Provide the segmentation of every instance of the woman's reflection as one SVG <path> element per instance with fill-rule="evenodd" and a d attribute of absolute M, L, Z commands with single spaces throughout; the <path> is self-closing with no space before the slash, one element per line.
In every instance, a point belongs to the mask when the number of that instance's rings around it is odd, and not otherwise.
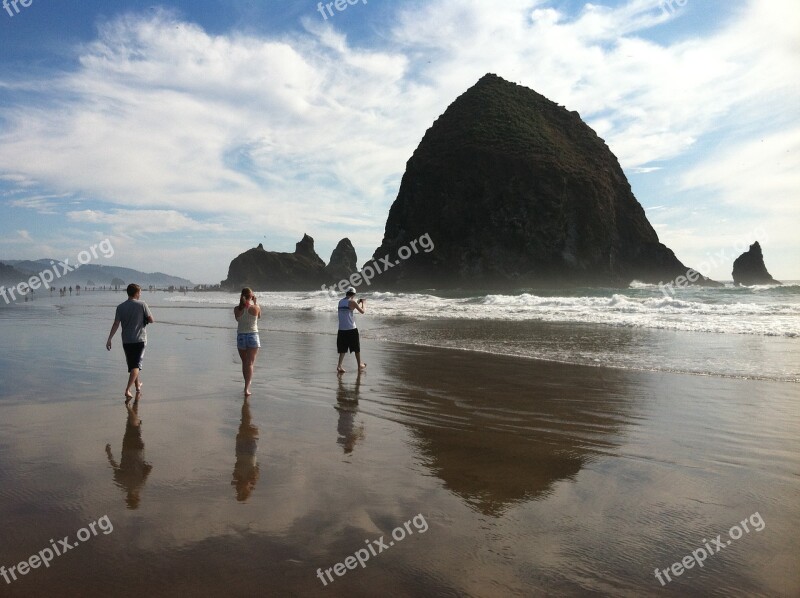
<path fill-rule="evenodd" d="M 126 500 L 127 508 L 132 509 L 138 508 L 140 501 L 140 493 L 153 466 L 145 461 L 144 452 L 144 444 L 141 434 L 141 421 L 138 416 L 138 403 L 126 406 L 128 412 L 125 431 L 122 443 L 121 459 L 118 464 L 113 457 L 110 444 L 106 444 L 106 452 L 109 463 L 113 470 L 114 482 L 127 493 Z"/>
<path fill-rule="evenodd" d="M 350 389 L 344 385 L 342 375 L 338 375 L 337 403 L 335 407 L 339 413 L 337 428 L 338 435 L 337 442 L 342 447 L 345 454 L 351 454 L 357 442 L 365 437 L 363 422 L 356 427 L 355 418 L 358 411 L 358 404 L 362 372 L 358 372 L 354 388 Z"/>
<path fill-rule="evenodd" d="M 236 462 L 231 483 L 236 489 L 236 499 L 242 503 L 247 501 L 254 489 L 259 476 L 259 468 L 256 457 L 259 435 L 258 427 L 252 424 L 249 400 L 245 398 L 242 407 L 241 423 L 236 438 Z"/>

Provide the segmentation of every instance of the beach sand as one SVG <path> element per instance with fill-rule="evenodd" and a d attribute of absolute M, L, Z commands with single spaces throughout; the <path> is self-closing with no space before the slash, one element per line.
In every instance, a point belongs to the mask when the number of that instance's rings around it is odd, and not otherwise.
<path fill-rule="evenodd" d="M 9 584 L 0 577 L 0 596 L 316 596 L 745 595 L 788 596 L 800 594 L 797 535 L 800 524 L 800 417 L 797 384 L 577 366 L 364 339 L 363 350 L 368 372 L 358 377 L 351 355 L 345 363 L 349 373 L 336 377 L 335 331 L 298 333 L 273 329 L 263 332 L 252 397 L 245 404 L 229 309 L 202 313 L 203 326 L 194 325 L 200 312 L 159 306 L 145 357 L 144 392 L 135 415 L 123 407 L 124 362 L 118 336 L 111 354 L 104 349 L 116 296 L 56 308 L 45 302 L 0 311 L 4 347 L 0 351 L 0 515 L 4 524 L 0 564 L 8 568 L 78 530 L 107 515 L 114 532 L 100 533 Z M 665 569 L 756 512 L 766 522 L 662 587 L 653 569 Z M 323 573 L 383 537 L 387 548 L 330 582 Z M 285 317 L 315 320 L 307 329 L 329 330 L 333 319 L 302 313 Z M 397 527 L 404 529 L 403 539 L 391 539 Z"/>

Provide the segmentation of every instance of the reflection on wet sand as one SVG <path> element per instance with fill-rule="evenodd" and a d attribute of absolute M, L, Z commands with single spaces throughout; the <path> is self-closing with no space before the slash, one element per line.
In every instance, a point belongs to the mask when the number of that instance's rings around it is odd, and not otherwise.
<path fill-rule="evenodd" d="M 624 373 L 593 368 L 565 368 L 558 364 L 523 368 L 524 361 L 509 359 L 492 360 L 490 369 L 464 369 L 460 352 L 444 352 L 436 362 L 431 362 L 428 355 L 412 350 L 393 361 L 394 373 L 404 388 L 395 409 L 418 440 L 417 448 L 425 465 L 471 508 L 489 516 L 500 516 L 513 505 L 546 497 L 551 493 L 556 482 L 573 478 L 590 459 L 599 453 L 613 451 L 617 445 L 620 431 L 630 419 L 630 397 L 636 393 L 621 389 L 627 385 Z M 569 382 L 558 382 L 561 375 L 570 377 Z"/>
<path fill-rule="evenodd" d="M 352 453 L 358 441 L 365 437 L 364 424 L 360 423 L 357 427 L 355 417 L 358 412 L 358 405 L 362 375 L 359 371 L 353 389 L 344 385 L 342 373 L 338 375 L 338 385 L 336 398 L 337 402 L 335 407 L 338 411 L 339 415 L 337 426 L 338 437 L 336 442 L 342 447 L 345 454 Z"/>
<path fill-rule="evenodd" d="M 235 486 L 237 502 L 246 502 L 252 493 L 259 477 L 259 468 L 256 455 L 258 447 L 259 433 L 258 427 L 252 424 L 252 419 L 249 400 L 245 398 L 242 406 L 241 421 L 236 438 L 236 460 L 231 485 Z"/>
<path fill-rule="evenodd" d="M 121 458 L 118 464 L 114 459 L 110 444 L 106 444 L 106 452 L 109 463 L 113 470 L 114 483 L 126 492 L 126 499 L 127 509 L 137 509 L 141 501 L 140 493 L 153 466 L 145 461 L 144 450 L 144 444 L 141 434 L 141 421 L 138 416 L 139 405 L 137 400 L 133 405 L 127 404 L 127 417 L 125 430 L 122 443 Z"/>

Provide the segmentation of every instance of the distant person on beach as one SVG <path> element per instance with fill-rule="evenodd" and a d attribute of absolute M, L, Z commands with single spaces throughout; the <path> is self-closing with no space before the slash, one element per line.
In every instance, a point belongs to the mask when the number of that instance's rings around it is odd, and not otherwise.
<path fill-rule="evenodd" d="M 251 384 L 254 371 L 254 366 L 260 346 L 260 341 L 258 331 L 258 320 L 261 316 L 261 308 L 257 304 L 256 296 L 250 288 L 244 288 L 241 293 L 239 305 L 234 308 L 234 315 L 237 322 L 237 348 L 242 361 L 242 370 L 245 384 L 244 391 L 245 396 L 251 396 Z"/>
<path fill-rule="evenodd" d="M 354 300 L 356 293 L 355 288 L 351 287 L 347 291 L 345 297 L 338 302 L 338 313 L 339 327 L 337 337 L 337 350 L 339 354 L 337 372 L 342 373 L 347 372 L 342 366 L 345 355 L 348 351 L 355 353 L 357 364 L 359 370 L 366 368 L 366 364 L 361 361 L 360 352 L 360 343 L 359 332 L 355 323 L 355 318 L 354 311 L 358 310 L 361 314 L 365 313 L 364 307 L 365 303 L 364 299 Z"/>
<path fill-rule="evenodd" d="M 112 346 L 112 339 L 118 328 L 122 325 L 122 342 L 128 368 L 129 376 L 124 395 L 126 406 L 133 397 L 130 390 L 135 385 L 138 401 L 142 385 L 139 376 L 141 370 L 147 339 L 145 327 L 154 322 L 152 314 L 146 303 L 140 300 L 141 290 L 140 286 L 136 284 L 129 284 L 127 288 L 128 299 L 116 308 L 115 319 L 105 347 L 110 351 Z"/>

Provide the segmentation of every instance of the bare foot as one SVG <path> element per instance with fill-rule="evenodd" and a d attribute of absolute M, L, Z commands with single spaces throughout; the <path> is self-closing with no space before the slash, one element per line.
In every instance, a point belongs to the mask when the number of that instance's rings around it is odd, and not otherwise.
<path fill-rule="evenodd" d="M 129 405 L 128 404 L 133 397 L 129 390 L 126 390 L 124 395 L 125 397 L 125 405 Z"/>
<path fill-rule="evenodd" d="M 343 367 L 339 366 L 338 368 L 337 366 L 337 372 L 340 373 L 346 373 L 346 371 Z"/>
<path fill-rule="evenodd" d="M 143 383 L 139 382 L 137 382 L 136 385 L 136 389 L 137 393 L 140 392 L 143 385 Z"/>
<path fill-rule="evenodd" d="M 367 365 L 366 363 L 362 363 L 359 365 L 359 369 L 364 369 L 368 366 Z"/>
<path fill-rule="evenodd" d="M 246 388 L 244 391 L 244 395 L 247 397 L 251 396 L 252 393 L 249 388 Z"/>

